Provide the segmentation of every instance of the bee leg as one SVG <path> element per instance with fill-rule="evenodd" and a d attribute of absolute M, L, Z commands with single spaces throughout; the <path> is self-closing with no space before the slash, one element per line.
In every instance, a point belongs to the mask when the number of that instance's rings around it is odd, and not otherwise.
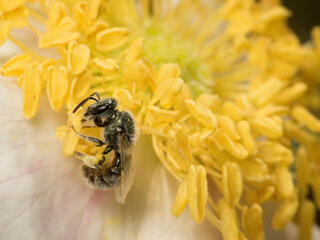
<path fill-rule="evenodd" d="M 97 160 L 95 156 L 87 155 L 81 152 L 75 151 L 74 154 L 74 156 L 81 160 L 82 160 L 83 164 L 89 167 L 90 168 L 97 169 L 97 165 L 96 162 Z"/>
<path fill-rule="evenodd" d="M 82 126 L 82 128 L 97 128 L 101 126 L 99 126 L 93 125 L 95 126 Z"/>
<path fill-rule="evenodd" d="M 120 154 L 119 152 L 115 152 L 115 157 L 113 161 L 113 166 L 112 164 L 111 172 L 117 175 L 121 175 L 121 165 Z"/>
<path fill-rule="evenodd" d="M 72 125 L 71 127 L 78 136 L 83 139 L 89 142 L 91 142 L 95 143 L 97 147 L 101 146 L 107 144 L 105 143 L 99 139 L 94 137 L 86 136 L 82 134 L 75 130 L 75 129 Z"/>
<path fill-rule="evenodd" d="M 100 97 L 98 92 L 95 92 L 89 96 L 81 101 L 73 110 L 73 114 L 74 113 L 89 100 L 90 100 L 90 99 L 95 101 L 98 102 L 100 101 Z M 98 99 L 97 99 L 92 96 L 96 95 Z"/>
<path fill-rule="evenodd" d="M 103 155 L 107 155 L 110 151 L 112 151 L 111 147 L 109 146 L 108 145 L 105 149 L 104 148 Z M 104 157 L 100 160 L 99 161 L 97 165 L 97 167 L 101 167 L 103 164 L 105 160 L 105 157 Z"/>

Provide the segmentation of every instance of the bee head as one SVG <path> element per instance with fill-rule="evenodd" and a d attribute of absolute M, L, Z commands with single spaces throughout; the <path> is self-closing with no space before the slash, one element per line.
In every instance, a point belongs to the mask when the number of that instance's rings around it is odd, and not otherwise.
<path fill-rule="evenodd" d="M 93 121 L 94 126 L 95 125 L 99 125 L 98 126 L 102 124 L 102 122 L 110 118 L 114 113 L 116 111 L 117 103 L 116 99 L 112 98 L 106 98 L 90 105 L 89 105 L 84 114 L 81 122 L 86 125 L 88 126 L 88 124 L 93 125 L 89 123 Z"/>

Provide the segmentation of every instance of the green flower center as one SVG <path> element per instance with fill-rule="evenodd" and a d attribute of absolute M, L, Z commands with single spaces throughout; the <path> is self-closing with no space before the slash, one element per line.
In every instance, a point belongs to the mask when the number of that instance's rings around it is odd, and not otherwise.
<path fill-rule="evenodd" d="M 182 79 L 190 86 L 194 94 L 197 95 L 203 92 L 211 92 L 212 90 L 213 83 L 211 78 L 209 69 L 201 57 L 197 48 L 187 39 L 181 39 L 178 35 L 173 33 L 165 23 L 160 23 L 155 21 L 147 22 L 144 29 L 145 33 L 145 38 L 143 50 L 143 56 L 150 60 L 154 64 L 158 67 L 162 64 L 169 63 L 177 63 L 180 67 Z"/>

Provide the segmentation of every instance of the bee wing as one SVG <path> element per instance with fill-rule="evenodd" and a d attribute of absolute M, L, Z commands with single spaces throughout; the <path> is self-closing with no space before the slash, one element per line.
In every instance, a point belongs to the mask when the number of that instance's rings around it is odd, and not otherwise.
<path fill-rule="evenodd" d="M 123 142 L 123 138 L 119 137 L 121 167 L 121 171 L 120 186 L 118 186 L 115 190 L 115 195 L 117 202 L 124 204 L 126 197 L 132 186 L 134 181 L 135 171 L 135 164 L 132 152 L 133 150 L 133 145 L 129 148 L 125 148 Z"/>

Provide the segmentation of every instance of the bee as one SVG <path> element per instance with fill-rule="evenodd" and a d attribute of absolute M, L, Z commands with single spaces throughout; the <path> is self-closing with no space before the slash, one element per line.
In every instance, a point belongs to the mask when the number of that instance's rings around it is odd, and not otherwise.
<path fill-rule="evenodd" d="M 98 127 L 102 128 L 102 140 L 95 137 L 83 135 L 72 126 L 73 131 L 81 138 L 89 142 L 93 142 L 97 147 L 106 146 L 99 157 L 86 154 L 78 151 L 74 152 L 75 156 L 83 161 L 82 173 L 86 181 L 90 186 L 100 190 L 115 189 L 116 200 L 121 203 L 124 203 L 127 194 L 130 190 L 134 181 L 135 169 L 134 160 L 132 156 L 136 137 L 136 130 L 134 118 L 128 111 L 121 111 L 117 110 L 117 100 L 113 98 L 100 99 L 99 93 L 95 92 L 80 102 L 73 110 L 73 114 L 90 99 L 96 102 L 88 106 L 81 120 L 81 124 L 83 128 L 90 127 Z M 113 157 L 111 161 L 107 161 L 107 157 L 113 153 Z"/>

